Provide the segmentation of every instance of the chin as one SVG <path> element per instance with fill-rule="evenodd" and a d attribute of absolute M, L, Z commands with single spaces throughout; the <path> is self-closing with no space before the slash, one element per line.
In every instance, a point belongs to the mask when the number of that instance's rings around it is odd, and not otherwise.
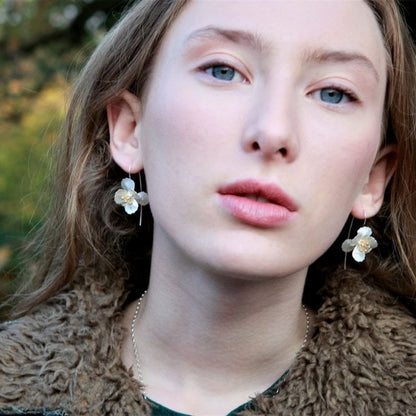
<path fill-rule="evenodd" d="M 293 267 L 293 261 L 291 266 L 285 259 L 284 264 L 278 260 L 275 254 L 269 257 L 262 254 L 257 255 L 251 251 L 247 251 L 240 253 L 223 251 L 218 255 L 210 256 L 206 263 L 209 269 L 214 273 L 221 276 L 244 281 L 259 281 L 278 278 L 293 274 L 297 271 Z"/>

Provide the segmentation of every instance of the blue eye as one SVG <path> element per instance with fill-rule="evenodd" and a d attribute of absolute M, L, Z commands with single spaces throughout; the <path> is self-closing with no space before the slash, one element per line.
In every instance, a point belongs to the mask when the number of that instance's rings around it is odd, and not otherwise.
<path fill-rule="evenodd" d="M 231 81 L 235 78 L 236 72 L 234 68 L 224 65 L 216 65 L 205 68 L 205 71 L 212 76 L 220 80 L 227 81 Z"/>
<path fill-rule="evenodd" d="M 320 90 L 320 97 L 322 101 L 333 104 L 337 104 L 341 102 L 346 94 L 342 91 L 337 89 L 331 88 L 324 88 Z"/>

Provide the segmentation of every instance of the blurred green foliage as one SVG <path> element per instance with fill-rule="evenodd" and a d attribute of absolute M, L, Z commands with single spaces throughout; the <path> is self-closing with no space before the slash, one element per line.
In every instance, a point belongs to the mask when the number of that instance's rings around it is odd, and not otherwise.
<path fill-rule="evenodd" d="M 116 22 L 129 0 L 0 0 L 0 201 L 0 300 L 13 290 L 13 279 L 19 270 L 18 253 L 26 235 L 41 224 L 49 196 L 47 192 L 51 160 L 49 154 L 51 148 L 58 135 L 71 82 L 90 53 L 102 36 Z"/>

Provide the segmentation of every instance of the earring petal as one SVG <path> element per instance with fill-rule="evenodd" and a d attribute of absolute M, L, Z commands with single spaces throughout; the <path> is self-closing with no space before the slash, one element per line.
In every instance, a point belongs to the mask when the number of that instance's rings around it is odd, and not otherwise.
<path fill-rule="evenodd" d="M 148 205 L 149 201 L 149 198 L 147 193 L 142 191 L 138 193 L 137 192 L 135 198 L 139 204 L 143 206 Z"/>
<path fill-rule="evenodd" d="M 118 190 L 117 190 L 114 196 L 114 201 L 119 205 L 124 205 L 124 196 L 126 191 L 124 189 L 120 189 Z"/>
<path fill-rule="evenodd" d="M 353 250 L 355 246 L 355 245 L 352 239 L 348 239 L 343 242 L 341 247 L 344 252 L 349 252 Z"/>
<path fill-rule="evenodd" d="M 116 191 L 114 198 L 115 203 L 124 207 L 126 213 L 130 215 L 135 213 L 139 209 L 139 205 L 141 210 L 142 210 L 142 206 L 147 205 L 149 202 L 148 194 L 141 190 L 141 180 L 140 183 L 140 192 L 135 192 L 135 182 L 130 178 L 123 178 L 121 182 L 121 188 Z M 140 213 L 140 226 L 141 224 L 141 219 L 142 211 Z"/>
<path fill-rule="evenodd" d="M 121 187 L 126 190 L 130 190 L 134 191 L 135 187 L 135 182 L 130 178 L 123 178 L 121 182 Z"/>
<path fill-rule="evenodd" d="M 368 237 L 372 235 L 372 231 L 370 227 L 366 226 L 363 226 L 357 230 L 357 235 L 361 237 Z"/>
<path fill-rule="evenodd" d="M 375 238 L 371 236 L 372 232 L 371 228 L 367 226 L 364 226 L 358 229 L 357 234 L 353 239 L 348 239 L 343 242 L 341 248 L 346 253 L 352 251 L 352 256 L 354 260 L 358 262 L 362 262 L 365 260 L 365 256 L 378 246 L 378 244 Z M 345 268 L 345 262 L 344 265 Z"/>
<path fill-rule="evenodd" d="M 136 200 L 134 198 L 132 201 L 124 206 L 125 210 L 126 213 L 130 215 L 135 213 L 138 209 L 138 205 L 139 206 Z"/>
<path fill-rule="evenodd" d="M 352 252 L 352 256 L 355 261 L 359 262 L 363 262 L 365 259 L 365 253 L 359 250 L 357 245 L 353 250 Z"/>

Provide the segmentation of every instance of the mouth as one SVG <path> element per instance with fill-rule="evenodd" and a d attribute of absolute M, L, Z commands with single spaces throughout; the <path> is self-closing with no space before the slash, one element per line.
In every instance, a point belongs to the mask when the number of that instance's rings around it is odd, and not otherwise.
<path fill-rule="evenodd" d="M 272 202 L 267 199 L 261 196 L 257 195 L 246 194 L 244 195 L 238 195 L 242 197 L 243 197 L 259 202 Z"/>
<path fill-rule="evenodd" d="M 286 223 L 294 217 L 298 208 L 292 198 L 288 195 L 278 186 L 272 183 L 265 183 L 254 180 L 243 180 L 228 184 L 220 188 L 218 191 L 222 205 L 231 215 L 240 221 L 249 224 L 261 227 L 274 227 Z"/>
<path fill-rule="evenodd" d="M 226 185 L 220 188 L 218 192 L 221 195 L 232 195 L 238 197 L 244 198 L 261 203 L 267 203 L 281 206 L 292 212 L 297 211 L 297 206 L 290 196 L 285 193 L 280 187 L 272 183 L 263 183 L 256 180 L 243 180 L 241 181 L 237 181 Z"/>

